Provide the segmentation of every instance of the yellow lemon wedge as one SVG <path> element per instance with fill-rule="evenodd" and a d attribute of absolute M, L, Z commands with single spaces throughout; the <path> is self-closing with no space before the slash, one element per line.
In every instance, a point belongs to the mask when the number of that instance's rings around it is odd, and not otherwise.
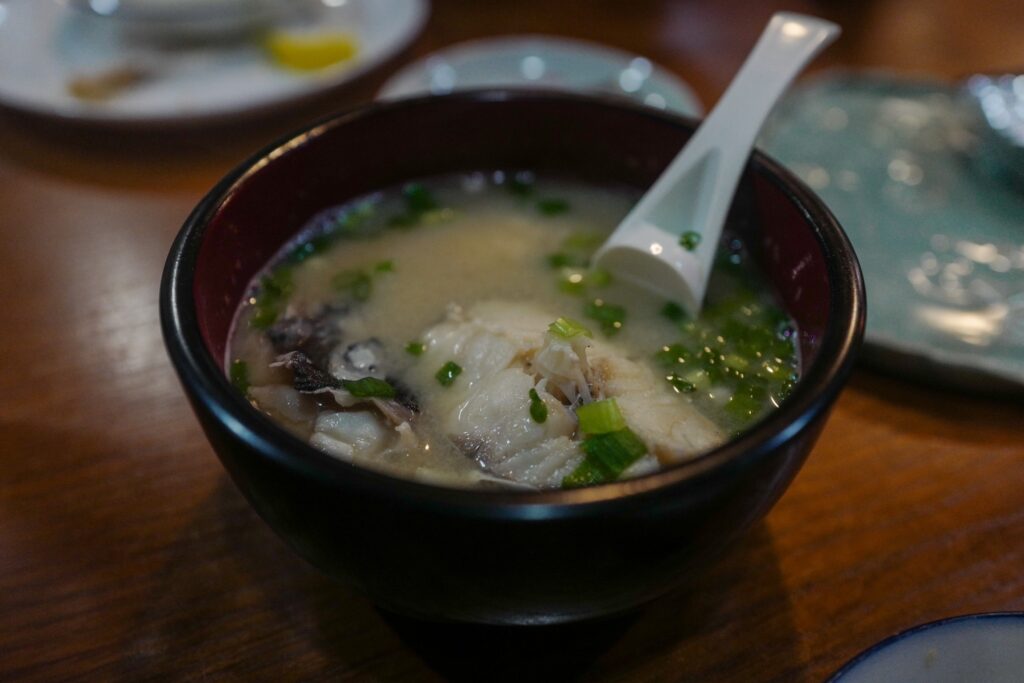
<path fill-rule="evenodd" d="M 274 62 L 283 67 L 303 71 L 315 71 L 341 63 L 354 57 L 358 50 L 357 42 L 351 34 L 340 32 L 294 33 L 283 31 L 272 31 L 265 37 L 265 47 Z"/>

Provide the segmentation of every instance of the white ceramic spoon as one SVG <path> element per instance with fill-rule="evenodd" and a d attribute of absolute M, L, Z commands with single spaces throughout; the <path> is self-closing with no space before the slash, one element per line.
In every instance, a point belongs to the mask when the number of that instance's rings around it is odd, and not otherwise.
<path fill-rule="evenodd" d="M 774 14 L 761 37 L 719 102 L 681 151 L 594 256 L 594 265 L 683 305 L 692 316 L 699 313 L 726 215 L 758 132 L 774 103 L 807 62 L 839 35 L 841 29 L 833 23 L 803 15 L 783 12 Z M 690 247 L 682 246 L 683 235 L 687 236 Z"/>

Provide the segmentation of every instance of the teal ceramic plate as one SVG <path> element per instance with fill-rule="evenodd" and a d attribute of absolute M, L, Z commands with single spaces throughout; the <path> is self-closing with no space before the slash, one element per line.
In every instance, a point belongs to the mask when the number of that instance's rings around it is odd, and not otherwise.
<path fill-rule="evenodd" d="M 1024 394 L 1024 191 L 989 171 L 979 144 L 983 125 L 960 89 L 944 84 L 901 80 L 888 76 L 850 74 L 822 78 L 794 91 L 781 103 L 764 129 L 760 146 L 792 169 L 826 201 L 850 236 L 863 267 L 869 299 L 865 354 L 868 361 L 904 375 L 963 389 Z"/>

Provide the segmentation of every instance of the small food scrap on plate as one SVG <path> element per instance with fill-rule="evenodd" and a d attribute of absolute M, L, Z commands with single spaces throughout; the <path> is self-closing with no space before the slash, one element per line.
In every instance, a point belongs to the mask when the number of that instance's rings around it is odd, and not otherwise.
<path fill-rule="evenodd" d="M 263 42 L 265 48 L 273 63 L 279 66 L 298 71 L 316 71 L 340 64 L 352 59 L 358 54 L 358 42 L 353 34 L 337 31 L 299 32 L 283 30 L 273 30 L 268 33 Z"/>
<path fill-rule="evenodd" d="M 151 79 L 155 75 L 153 70 L 127 64 L 123 64 L 92 73 L 76 75 L 69 80 L 66 85 L 69 94 L 79 99 L 87 101 L 106 101 Z"/>

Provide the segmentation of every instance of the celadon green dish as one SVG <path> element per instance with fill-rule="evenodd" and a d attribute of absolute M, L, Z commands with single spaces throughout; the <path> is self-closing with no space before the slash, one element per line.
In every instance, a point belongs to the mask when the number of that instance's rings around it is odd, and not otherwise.
<path fill-rule="evenodd" d="M 761 135 L 760 147 L 784 163 L 821 196 L 847 231 L 864 269 L 868 302 L 865 359 L 883 368 L 932 383 L 987 392 L 1024 394 L 1024 191 L 992 170 L 984 144 L 985 124 L 963 88 L 942 83 L 906 80 L 879 74 L 839 74 L 819 78 L 793 91 L 776 109 Z"/>

